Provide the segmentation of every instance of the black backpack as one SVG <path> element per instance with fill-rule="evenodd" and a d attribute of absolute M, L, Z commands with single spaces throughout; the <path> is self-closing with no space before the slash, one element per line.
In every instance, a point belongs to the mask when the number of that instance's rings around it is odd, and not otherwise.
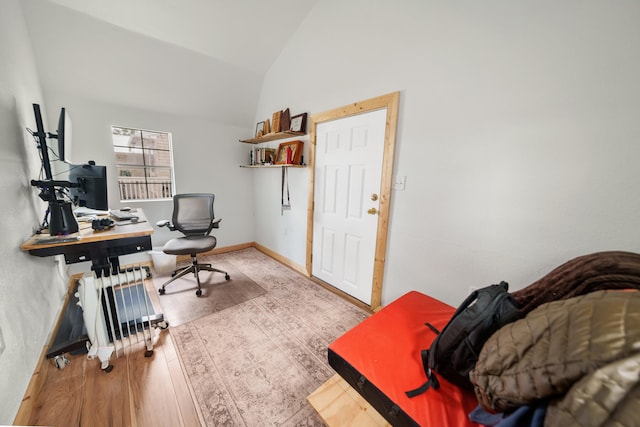
<path fill-rule="evenodd" d="M 464 388 L 473 389 L 468 374 L 475 365 L 482 347 L 488 338 L 501 327 L 523 317 L 517 303 L 508 292 L 508 283 L 503 281 L 499 284 L 491 285 L 472 292 L 459 307 L 441 333 L 429 323 L 425 324 L 438 335 L 428 350 L 422 350 L 421 355 L 428 381 L 419 388 L 406 392 L 407 396 L 414 397 L 426 391 L 431 387 L 435 389 L 439 388 L 439 383 L 435 373 L 440 375 L 452 383 Z"/>

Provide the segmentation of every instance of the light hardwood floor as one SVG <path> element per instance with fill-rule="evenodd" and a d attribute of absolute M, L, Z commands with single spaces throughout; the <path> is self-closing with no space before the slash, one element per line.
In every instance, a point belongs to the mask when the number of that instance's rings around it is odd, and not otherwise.
<path fill-rule="evenodd" d="M 337 373 L 307 397 L 307 401 L 316 411 L 326 425 L 330 427 L 350 426 L 371 427 L 392 427 L 382 415 L 338 374 Z"/>
<path fill-rule="evenodd" d="M 36 375 L 40 377 L 37 385 L 30 388 L 15 421 L 16 425 L 85 426 L 199 426 L 203 424 L 192 399 L 188 383 L 182 369 L 178 354 L 173 344 L 169 330 L 156 329 L 154 352 L 151 357 L 144 357 L 145 347 L 143 342 L 127 347 L 119 357 L 112 356 L 111 363 L 115 368 L 109 373 L 102 371 L 98 360 L 87 360 L 86 355 L 67 355 L 71 362 L 61 370 L 48 360 L 44 362 Z M 160 312 L 156 294 L 150 278 L 145 283 L 157 312 Z"/>

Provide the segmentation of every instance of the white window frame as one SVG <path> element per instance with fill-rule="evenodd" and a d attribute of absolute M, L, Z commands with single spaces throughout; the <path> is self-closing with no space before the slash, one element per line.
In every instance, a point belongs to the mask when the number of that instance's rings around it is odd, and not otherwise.
<path fill-rule="evenodd" d="M 116 176 L 118 184 L 118 196 L 121 203 L 136 202 L 167 200 L 171 200 L 176 191 L 175 174 L 173 148 L 172 133 L 167 131 L 161 131 L 145 129 L 128 126 L 111 125 L 112 146 L 116 160 Z M 119 167 L 131 167 L 147 169 L 156 168 L 166 168 L 163 166 L 144 164 L 144 153 L 142 157 L 143 159 L 143 164 L 125 164 L 117 162 L 117 147 L 125 147 L 122 145 L 116 145 L 114 138 L 114 128 L 134 130 L 132 131 L 139 132 L 142 143 L 142 148 L 146 150 L 152 150 L 163 151 L 165 150 L 153 149 L 144 147 L 144 139 L 141 137 L 143 132 L 163 134 L 167 135 L 168 143 L 169 147 L 168 151 L 169 155 L 170 185 L 170 190 L 171 194 L 165 197 L 155 198 L 122 198 L 122 194 L 120 177 L 117 172 Z M 145 185 L 148 189 L 149 184 L 146 172 L 143 177 Z"/>

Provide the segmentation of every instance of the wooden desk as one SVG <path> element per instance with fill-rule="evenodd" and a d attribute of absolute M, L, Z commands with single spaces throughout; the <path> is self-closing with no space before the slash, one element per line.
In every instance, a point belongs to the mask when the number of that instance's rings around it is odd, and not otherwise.
<path fill-rule="evenodd" d="M 59 237 L 53 237 L 46 234 L 34 235 L 22 244 L 21 249 L 35 256 L 44 257 L 62 254 L 67 264 L 90 261 L 92 262 L 92 268 L 99 277 L 117 273 L 119 266 L 118 256 L 151 250 L 151 236 L 153 228 L 146 219 L 142 210 L 138 209 L 134 214 L 140 218 L 136 224 L 128 221 L 117 222 L 111 229 L 100 231 L 92 230 L 90 222 L 79 222 L 80 228 L 79 232 Z"/>

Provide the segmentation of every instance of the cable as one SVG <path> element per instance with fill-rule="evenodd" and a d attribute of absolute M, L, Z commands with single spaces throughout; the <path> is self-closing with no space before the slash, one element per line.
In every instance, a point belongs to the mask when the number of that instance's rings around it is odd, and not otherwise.
<path fill-rule="evenodd" d="M 28 132 L 34 139 L 39 149 L 40 143 L 37 133 L 27 127 L 26 129 Z M 51 146 L 47 145 L 48 152 L 52 153 L 56 157 L 52 160 L 61 162 L 59 153 L 52 148 Z M 68 170 L 59 172 L 53 176 L 53 177 L 68 173 L 72 170 L 78 167 L 81 167 L 81 165 L 72 165 Z M 44 165 L 42 165 L 39 176 L 41 180 L 42 178 Z M 39 150 L 40 159 L 42 164 L 43 160 L 42 153 Z"/>
<path fill-rule="evenodd" d="M 41 227 L 41 230 L 49 227 L 48 218 L 50 212 L 50 208 L 48 207 L 47 206 L 45 213 Z"/>

